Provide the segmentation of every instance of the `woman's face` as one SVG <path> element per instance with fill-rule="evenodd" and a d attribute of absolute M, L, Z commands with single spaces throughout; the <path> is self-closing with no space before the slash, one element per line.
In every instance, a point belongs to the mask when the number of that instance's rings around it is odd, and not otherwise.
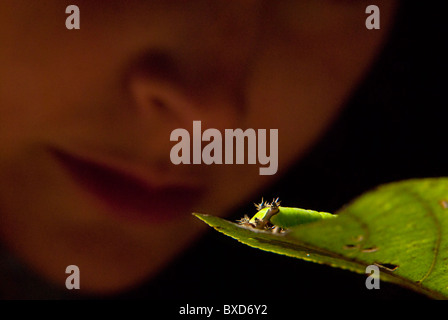
<path fill-rule="evenodd" d="M 75 3 L 80 9 L 80 30 L 67 30 L 65 24 L 67 2 L 56 0 L 31 1 L 7 0 L 0 3 L 0 210 L 1 217 L 0 233 L 8 248 L 46 278 L 62 286 L 66 280 L 65 267 L 73 264 L 81 268 L 81 287 L 86 291 L 107 293 L 125 289 L 154 274 L 166 263 L 189 244 L 204 226 L 190 215 L 194 211 L 224 216 L 238 203 L 258 200 L 258 191 L 284 172 L 318 137 L 334 117 L 377 53 L 390 24 L 394 1 L 373 1 L 381 9 L 381 30 L 367 30 L 365 7 L 373 2 L 332 0 L 276 1 L 94 1 L 80 0 Z M 215 128 L 224 133 L 224 129 L 278 129 L 278 173 L 270 176 L 259 176 L 259 165 L 173 165 L 169 154 L 175 142 L 170 141 L 170 133 L 178 127 L 192 132 L 193 120 L 201 120 L 202 129 Z"/>

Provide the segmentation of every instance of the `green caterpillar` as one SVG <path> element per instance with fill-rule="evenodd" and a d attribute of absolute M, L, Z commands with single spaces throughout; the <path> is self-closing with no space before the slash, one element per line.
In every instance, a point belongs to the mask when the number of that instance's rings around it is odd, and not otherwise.
<path fill-rule="evenodd" d="M 330 213 L 304 209 L 280 206 L 280 202 L 277 198 L 270 203 L 262 201 L 260 204 L 255 204 L 257 212 L 251 219 L 246 215 L 245 217 L 238 221 L 240 225 L 257 229 L 277 232 L 281 232 L 288 228 L 298 225 L 314 222 L 319 220 L 338 217 L 335 215 Z"/>

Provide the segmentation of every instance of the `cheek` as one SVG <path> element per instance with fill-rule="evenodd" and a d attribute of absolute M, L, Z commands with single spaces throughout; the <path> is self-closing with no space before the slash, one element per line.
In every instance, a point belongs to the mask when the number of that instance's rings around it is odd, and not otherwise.
<path fill-rule="evenodd" d="M 253 80 L 251 84 L 248 108 L 248 127 L 278 129 L 278 144 L 279 172 L 284 172 L 291 163 L 307 148 L 313 143 L 335 117 L 339 111 L 350 85 L 335 87 L 334 83 L 338 79 L 331 79 L 327 73 L 321 71 L 315 66 L 311 65 L 305 60 L 299 60 L 288 57 L 288 53 L 283 54 L 284 59 L 278 59 L 278 54 L 267 52 L 259 59 L 257 71 L 253 74 Z"/>
<path fill-rule="evenodd" d="M 323 2 L 319 5 L 309 5 L 300 9 L 314 18 L 303 17 L 303 19 L 288 17 L 291 12 L 297 12 L 297 7 L 291 2 L 292 8 L 275 8 L 273 15 L 276 26 L 267 25 L 260 49 L 255 57 L 249 81 L 249 89 L 247 117 L 248 127 L 271 128 L 279 128 L 279 162 L 281 171 L 316 140 L 335 118 L 342 107 L 370 67 L 373 60 L 381 48 L 389 28 L 395 8 L 392 2 L 382 5 L 382 24 L 380 30 L 370 31 L 365 28 L 365 6 L 339 2 Z"/>

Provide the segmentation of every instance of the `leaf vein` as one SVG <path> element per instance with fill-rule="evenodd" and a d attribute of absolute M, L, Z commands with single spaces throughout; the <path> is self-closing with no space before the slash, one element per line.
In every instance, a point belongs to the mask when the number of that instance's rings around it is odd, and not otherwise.
<path fill-rule="evenodd" d="M 437 235 L 433 251 L 433 258 L 431 264 L 428 269 L 425 275 L 420 279 L 416 282 L 421 285 L 424 280 L 426 280 L 433 271 L 438 258 L 441 241 L 442 236 L 441 231 L 440 223 L 437 218 L 434 211 L 428 204 L 426 200 L 419 194 L 408 188 L 404 188 L 404 192 L 405 191 L 413 197 L 419 202 L 426 212 L 434 222 L 436 229 Z"/>

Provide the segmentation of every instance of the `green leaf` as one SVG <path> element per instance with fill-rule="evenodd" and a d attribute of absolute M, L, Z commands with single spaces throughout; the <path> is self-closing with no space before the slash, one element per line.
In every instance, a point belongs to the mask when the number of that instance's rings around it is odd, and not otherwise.
<path fill-rule="evenodd" d="M 380 267 L 380 280 L 390 281 L 437 299 L 448 299 L 448 178 L 429 178 L 408 180 L 383 185 L 358 197 L 354 201 L 337 212 L 339 217 L 295 226 L 280 234 L 244 227 L 220 218 L 203 214 L 193 214 L 219 231 L 252 247 L 305 260 L 341 268 L 364 274 L 367 266 L 374 264 Z"/>

